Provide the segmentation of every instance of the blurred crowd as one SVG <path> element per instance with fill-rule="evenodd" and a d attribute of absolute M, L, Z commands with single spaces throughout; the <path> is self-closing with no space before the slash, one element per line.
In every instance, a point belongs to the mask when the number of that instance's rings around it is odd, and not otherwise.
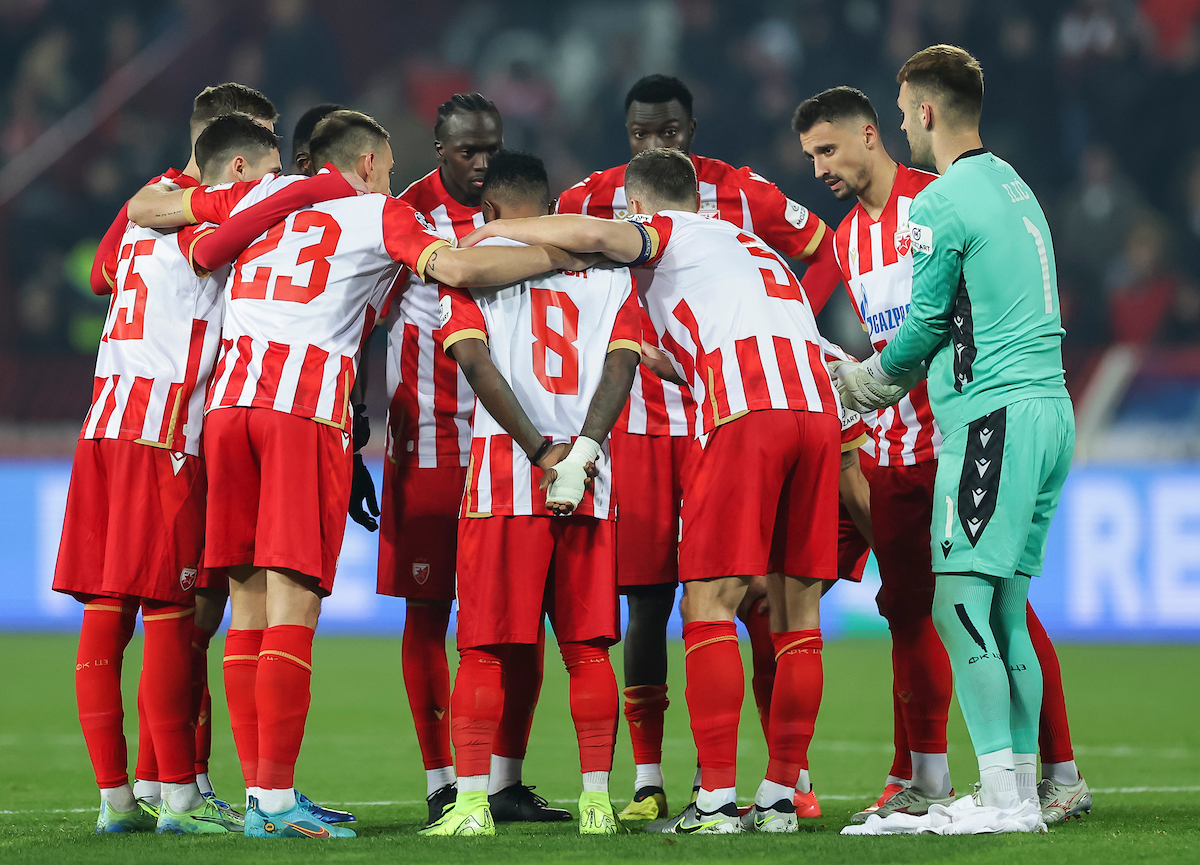
<path fill-rule="evenodd" d="M 0 307 L 0 418 L 77 418 L 90 390 L 90 365 L 107 306 L 88 289 L 87 272 L 96 243 L 123 202 L 147 178 L 187 161 L 189 99 L 205 85 L 233 79 L 262 89 L 280 108 L 285 162 L 292 124 L 312 104 L 333 100 L 372 113 L 392 132 L 396 161 L 394 192 L 433 167 L 432 124 L 437 105 L 455 91 L 477 90 L 496 102 L 504 117 L 506 146 L 539 152 L 559 189 L 628 158 L 622 95 L 644 73 L 679 75 L 696 94 L 697 152 L 754 168 L 834 225 L 848 209 L 815 180 L 788 122 L 799 100 L 831 85 L 850 84 L 865 90 L 878 108 L 888 149 L 902 161 L 909 156 L 895 103 L 895 71 L 915 50 L 935 42 L 953 42 L 971 50 L 985 67 L 984 143 L 1027 178 L 1047 211 L 1054 234 L 1069 356 L 1085 357 L 1112 343 L 1200 343 L 1200 120 L 1200 0 L 471 0 L 434 3 L 284 0 L 0 0 L 0 203 Z M 79 142 L 35 175 L 20 157 L 71 124 L 84 130 Z M 827 315 L 831 336 L 858 341 L 847 303 Z M 136 82 L 134 96 L 111 103 L 98 89 L 115 74 Z M 148 56 L 161 60 L 157 73 L 142 81 Z M 44 376 L 60 384 L 46 395 Z"/>

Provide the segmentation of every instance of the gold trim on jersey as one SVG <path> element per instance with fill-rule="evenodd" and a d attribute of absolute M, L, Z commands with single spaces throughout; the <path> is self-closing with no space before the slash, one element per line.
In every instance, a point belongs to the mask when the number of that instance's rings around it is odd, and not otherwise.
<path fill-rule="evenodd" d="M 467 469 L 466 480 L 464 491 L 464 515 L 468 518 L 487 518 L 493 515 L 489 513 L 476 512 L 471 509 L 471 492 L 473 479 L 475 468 L 475 457 L 472 453 Z"/>
<path fill-rule="evenodd" d="M 643 228 L 645 229 L 650 240 L 651 252 L 649 261 L 655 260 L 659 254 L 661 246 L 661 237 L 657 229 L 647 224 L 643 224 Z"/>
<path fill-rule="evenodd" d="M 610 342 L 607 351 L 611 352 L 618 349 L 626 349 L 635 351 L 640 357 L 642 353 L 641 344 L 635 341 L 626 339 L 618 339 Z"/>
<path fill-rule="evenodd" d="M 447 241 L 439 239 L 429 244 L 420 254 L 417 259 L 415 273 L 421 281 L 426 282 L 430 281 L 426 277 L 425 270 L 429 259 L 433 253 L 444 246 L 447 247 L 453 246 Z"/>
<path fill-rule="evenodd" d="M 719 409 L 715 394 L 715 380 L 712 368 L 707 369 L 708 375 L 708 392 L 711 403 L 713 412 L 713 426 L 717 427 L 748 414 L 750 410 L 744 410 L 734 413 L 727 417 L 721 418 Z"/>
<path fill-rule="evenodd" d="M 813 237 L 802 252 L 800 258 L 807 258 L 817 249 L 827 230 L 827 224 L 821 219 L 820 224 Z"/>
<path fill-rule="evenodd" d="M 206 269 L 197 266 L 194 260 L 194 249 L 199 240 L 215 232 L 216 228 L 210 228 L 197 233 L 193 238 L 189 246 L 187 254 L 187 260 L 194 273 L 201 278 L 205 278 L 212 273 Z"/>
<path fill-rule="evenodd" d="M 446 337 L 443 341 L 442 347 L 444 352 L 448 352 L 449 348 L 458 342 L 470 338 L 479 339 L 483 341 L 486 346 L 488 343 L 488 337 L 486 332 L 480 329 L 474 328 L 468 328 L 456 332 Z"/>
<path fill-rule="evenodd" d="M 345 382 L 343 403 L 342 420 L 340 423 L 335 423 L 330 419 L 313 416 L 311 420 L 346 432 L 348 419 L 351 415 L 351 402 L 352 386 L 348 375 Z"/>
<path fill-rule="evenodd" d="M 864 433 L 849 442 L 843 442 L 841 446 L 841 452 L 846 453 L 859 448 L 868 441 L 868 436 Z"/>
<path fill-rule="evenodd" d="M 175 401 L 171 411 L 171 415 L 166 438 L 166 442 L 162 442 L 140 438 L 134 440 L 136 443 L 166 450 L 173 450 L 172 446 L 174 439 L 174 435 L 183 396 L 183 388 L 182 386 L 177 390 Z"/>
<path fill-rule="evenodd" d="M 183 191 L 182 198 L 182 205 L 183 214 L 190 224 L 195 224 L 199 222 L 195 216 L 191 206 L 191 197 L 198 187 L 189 187 Z"/>

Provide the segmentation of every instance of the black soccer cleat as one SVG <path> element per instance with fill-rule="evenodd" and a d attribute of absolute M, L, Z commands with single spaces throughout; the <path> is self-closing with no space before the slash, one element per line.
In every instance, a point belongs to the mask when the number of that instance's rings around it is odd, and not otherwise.
<path fill-rule="evenodd" d="M 533 792 L 534 787 L 519 782 L 489 796 L 489 804 L 494 822 L 554 822 L 572 820 L 572 815 L 565 809 L 553 808 L 549 806 L 547 800 Z"/>
<path fill-rule="evenodd" d="M 428 815 L 427 825 L 431 825 L 442 817 L 447 810 L 455 805 L 457 793 L 457 786 L 453 784 L 448 784 L 435 791 L 427 797 Z"/>

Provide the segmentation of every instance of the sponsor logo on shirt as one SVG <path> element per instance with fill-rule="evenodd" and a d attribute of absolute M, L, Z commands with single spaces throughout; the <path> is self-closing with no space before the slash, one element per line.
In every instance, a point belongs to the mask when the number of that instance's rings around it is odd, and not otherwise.
<path fill-rule="evenodd" d="M 906 304 L 881 311 L 877 313 L 867 314 L 866 309 L 866 303 L 865 298 L 860 306 L 860 313 L 870 336 L 874 342 L 874 337 L 898 329 L 908 315 L 910 304 Z"/>
<path fill-rule="evenodd" d="M 797 229 L 802 229 L 806 224 L 809 217 L 809 211 L 805 207 L 788 198 L 785 214 L 785 219 Z"/>
<path fill-rule="evenodd" d="M 445 327 L 451 319 L 452 313 L 452 301 L 450 295 L 445 295 L 440 298 L 439 304 L 440 308 L 440 327 Z"/>
<path fill-rule="evenodd" d="M 934 237 L 933 231 L 930 227 L 912 223 L 910 227 L 911 249 L 914 253 L 932 254 Z"/>

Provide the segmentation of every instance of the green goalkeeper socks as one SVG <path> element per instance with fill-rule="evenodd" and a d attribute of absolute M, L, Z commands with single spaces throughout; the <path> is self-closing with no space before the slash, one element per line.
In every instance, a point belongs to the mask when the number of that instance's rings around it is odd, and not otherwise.
<path fill-rule="evenodd" d="M 948 654 L 954 675 L 956 693 L 977 756 L 1009 749 L 1017 753 L 1036 753 L 1042 686 L 1041 671 L 1026 628 L 1025 607 L 1030 579 L 1026 577 L 997 578 L 976 574 L 938 574 L 932 617 Z"/>

